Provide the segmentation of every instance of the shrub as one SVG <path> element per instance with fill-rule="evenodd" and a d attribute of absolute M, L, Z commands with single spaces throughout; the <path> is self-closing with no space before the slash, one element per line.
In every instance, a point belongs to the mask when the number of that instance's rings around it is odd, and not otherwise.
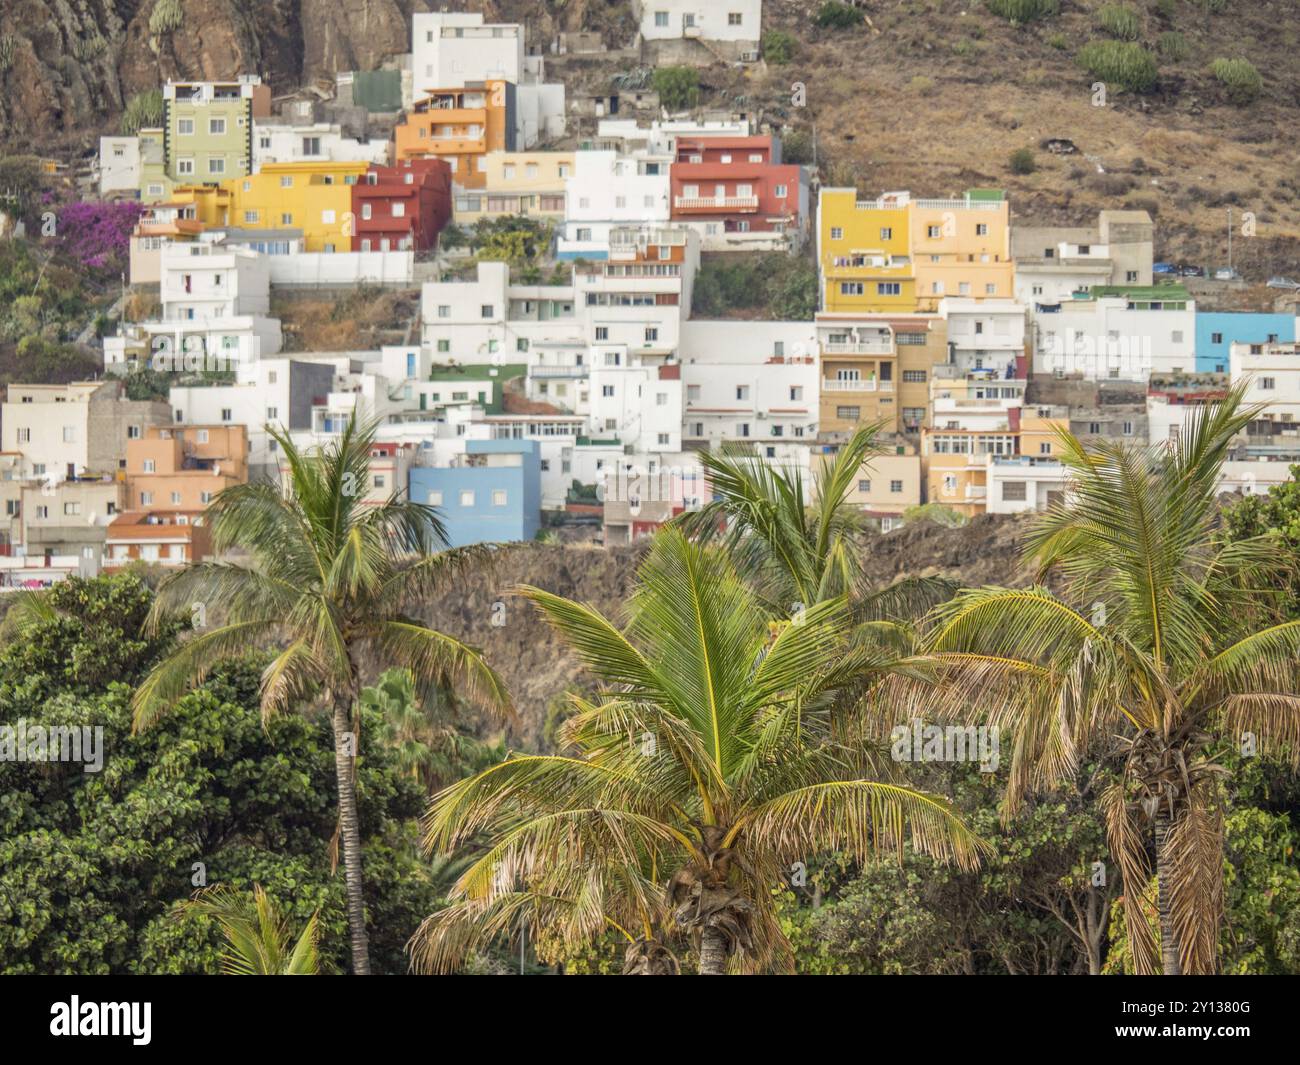
<path fill-rule="evenodd" d="M 771 30 L 763 34 L 762 41 L 762 54 L 765 61 L 774 65 L 782 66 L 788 64 L 792 60 L 796 46 L 796 41 L 793 36 L 785 32 L 777 30 Z"/>
<path fill-rule="evenodd" d="M 910 90 L 919 95 L 928 95 L 932 94 L 935 88 L 935 84 L 933 80 L 920 74 L 910 79 L 909 86 Z"/>
<path fill-rule="evenodd" d="M 1248 60 L 1236 58 L 1232 59 L 1220 58 L 1214 60 L 1211 70 L 1216 79 L 1224 85 L 1232 102 L 1241 105 L 1248 104 L 1256 99 L 1262 91 L 1262 79 L 1258 71 Z"/>
<path fill-rule="evenodd" d="M 1036 165 L 1033 153 L 1029 148 L 1020 148 L 1010 153 L 1009 164 L 1012 174 L 1027 175 L 1036 171 Z"/>
<path fill-rule="evenodd" d="M 1047 42 L 1049 46 L 1057 50 L 1064 51 L 1068 45 L 1068 41 L 1066 37 L 1063 33 L 1054 33 L 1049 37 Z"/>
<path fill-rule="evenodd" d="M 1185 59 L 1188 53 L 1188 47 L 1185 37 L 1177 31 L 1168 31 L 1160 35 L 1158 46 L 1161 55 L 1175 62 Z"/>
<path fill-rule="evenodd" d="M 814 159 L 813 142 L 810 134 L 802 130 L 794 130 L 782 137 L 782 161 L 787 164 L 798 165 L 808 165 L 813 163 Z"/>
<path fill-rule="evenodd" d="M 1176 0 L 1157 0 L 1156 8 L 1159 15 L 1167 21 L 1172 21 L 1176 11 Z"/>
<path fill-rule="evenodd" d="M 1138 13 L 1132 8 L 1122 4 L 1108 3 L 1097 11 L 1097 22 L 1100 27 L 1115 38 L 1122 40 L 1133 41 L 1138 38 L 1140 30 L 1140 19 Z"/>
<path fill-rule="evenodd" d="M 0 37 L 0 74 L 5 73 L 12 65 L 16 49 L 16 36 L 6 33 Z"/>
<path fill-rule="evenodd" d="M 1014 23 L 1021 24 L 1056 14 L 1059 8 L 1058 0 L 985 0 L 989 11 Z"/>
<path fill-rule="evenodd" d="M 149 18 L 149 25 L 151 33 L 157 36 L 172 32 L 183 24 L 183 11 L 180 0 L 157 0 Z"/>
<path fill-rule="evenodd" d="M 128 102 L 121 120 L 121 129 L 124 134 L 134 134 L 143 128 L 150 128 L 160 125 L 163 119 L 163 98 L 160 90 L 155 89 L 135 94 Z"/>
<path fill-rule="evenodd" d="M 864 19 L 862 13 L 852 6 L 837 0 L 825 0 L 814 17 L 814 24 L 821 28 L 843 29 L 860 25 Z"/>
<path fill-rule="evenodd" d="M 699 86 L 698 73 L 694 68 L 685 66 L 670 66 L 655 69 L 653 80 L 653 88 L 660 98 L 661 104 L 670 111 L 684 110 L 695 106 L 699 98 Z"/>
<path fill-rule="evenodd" d="M 1091 41 L 1080 50 L 1077 60 L 1081 66 L 1091 74 L 1107 83 L 1131 92 L 1148 92 L 1155 86 L 1158 75 L 1157 65 L 1151 54 L 1139 44 L 1132 42 L 1104 41 Z"/>

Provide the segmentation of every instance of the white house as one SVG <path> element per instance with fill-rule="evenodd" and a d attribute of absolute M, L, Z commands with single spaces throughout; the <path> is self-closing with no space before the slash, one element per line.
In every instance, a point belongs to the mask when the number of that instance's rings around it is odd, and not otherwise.
<path fill-rule="evenodd" d="M 135 136 L 109 136 L 100 138 L 98 159 L 99 191 L 101 197 L 108 197 L 117 194 L 126 194 L 133 198 L 138 196 L 141 178 L 139 137 Z"/>
<path fill-rule="evenodd" d="M 749 44 L 756 48 L 761 38 L 762 24 L 762 0 L 639 0 L 639 27 L 642 38 L 647 41 L 691 39 Z"/>
<path fill-rule="evenodd" d="M 949 297 L 939 301 L 939 314 L 946 320 L 950 363 L 954 363 L 963 371 L 988 370 L 1007 378 L 1016 377 L 1016 360 L 1024 355 L 1025 341 L 1025 307 L 1014 300 Z"/>
<path fill-rule="evenodd" d="M 300 162 L 345 161 L 388 165 L 391 142 L 387 139 L 374 138 L 366 140 L 345 136 L 337 124 L 304 120 L 268 118 L 255 120 L 253 138 L 253 173 L 259 172 L 263 164 L 277 162 Z"/>
<path fill-rule="evenodd" d="M 1050 312 L 1053 306 L 1073 299 L 1076 293 L 1085 293 L 1098 286 L 1151 285 L 1153 278 L 1153 227 L 1150 215 L 1143 211 L 1106 210 L 1099 212 L 1097 225 L 1093 227 L 1014 227 L 1011 236 L 1011 248 L 1016 267 L 1014 292 L 1017 300 L 1026 305 L 1032 317 L 1040 306 Z"/>
<path fill-rule="evenodd" d="M 557 245 L 557 258 L 602 260 L 608 258 L 611 230 L 619 227 L 654 225 L 666 225 L 670 217 L 670 154 L 623 156 L 611 150 L 575 152 L 573 171 L 567 184 L 565 221 Z"/>
<path fill-rule="evenodd" d="M 224 247 L 208 240 L 185 243 L 171 243 L 162 248 L 160 292 L 163 321 L 202 321 L 246 315 L 268 315 L 270 308 L 270 274 L 267 260 L 257 252 L 235 247 Z"/>
<path fill-rule="evenodd" d="M 988 454 L 987 458 L 985 507 L 988 513 L 1005 514 L 1045 510 L 1054 502 L 1062 498 L 1067 487 L 1067 474 L 1064 466 L 1056 459 L 1025 455 L 998 455 Z"/>
<path fill-rule="evenodd" d="M 749 440 L 764 444 L 811 442 L 816 439 L 819 404 L 817 325 L 812 322 L 687 321 L 683 322 L 679 358 L 685 392 L 684 439 L 689 446 L 716 448 L 728 440 Z"/>
<path fill-rule="evenodd" d="M 1112 379 L 1146 381 L 1153 374 L 1195 373 L 1195 303 L 1180 286 L 1169 286 L 1166 294 L 1155 287 L 1124 293 L 1101 288 L 1095 296 L 1060 303 L 1054 311 L 1039 305 L 1033 322 L 1033 365 L 1035 373 L 1082 377 L 1091 380 Z"/>
<path fill-rule="evenodd" d="M 1246 384 L 1246 399 L 1252 403 L 1265 403 L 1269 405 L 1259 420 L 1272 423 L 1272 434 L 1300 432 L 1300 343 L 1245 343 L 1237 342 L 1230 345 L 1230 378 L 1233 385 Z"/>

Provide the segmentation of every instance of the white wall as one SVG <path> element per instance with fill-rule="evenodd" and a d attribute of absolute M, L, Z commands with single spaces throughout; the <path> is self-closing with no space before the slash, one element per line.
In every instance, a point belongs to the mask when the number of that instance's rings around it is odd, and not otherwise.
<path fill-rule="evenodd" d="M 326 285 L 374 283 L 410 284 L 414 275 L 414 253 L 410 251 L 304 253 L 263 256 L 269 267 L 271 285 Z"/>
<path fill-rule="evenodd" d="M 1280 422 L 1287 413 L 1300 430 L 1300 345 L 1289 343 L 1255 345 L 1247 343 L 1233 343 L 1230 348 L 1230 378 L 1233 385 L 1247 383 L 1247 400 L 1251 403 L 1266 403 L 1270 407 L 1265 413 Z M 1258 353 L 1252 353 L 1252 348 L 1259 348 Z"/>
<path fill-rule="evenodd" d="M 518 84 L 525 80 L 525 31 L 521 25 L 485 25 L 482 13 L 414 13 L 412 20 L 412 68 L 414 99 L 418 101 L 428 96 L 431 89 L 463 88 L 467 83 L 499 78 Z"/>
<path fill-rule="evenodd" d="M 253 173 L 259 172 L 263 164 L 275 162 L 340 161 L 356 161 L 384 165 L 388 164 L 390 143 L 387 139 L 374 138 L 364 142 L 354 138 L 343 136 L 338 126 L 327 123 L 302 123 L 292 124 L 257 122 L 254 129 L 253 142 Z M 319 138 L 319 153 L 307 154 L 304 150 L 304 138 Z"/>
<path fill-rule="evenodd" d="M 755 42 L 761 39 L 762 0 L 640 0 L 640 31 L 645 40 L 678 39 L 697 36 L 705 40 Z M 740 16 L 739 24 L 733 24 L 730 17 L 733 13 Z M 687 30 L 688 23 L 692 23 L 698 32 Z"/>
<path fill-rule="evenodd" d="M 101 197 L 116 192 L 138 193 L 141 179 L 139 141 L 135 136 L 101 137 L 99 149 L 99 189 Z"/>
<path fill-rule="evenodd" d="M 1034 373 L 1050 374 L 1059 370 L 1068 374 L 1081 374 L 1087 379 L 1148 380 L 1152 373 L 1194 372 L 1196 368 L 1195 347 L 1195 303 L 1187 300 L 1184 310 L 1128 310 L 1125 298 L 1104 298 L 1063 304 L 1059 313 L 1038 313 L 1034 319 Z"/>

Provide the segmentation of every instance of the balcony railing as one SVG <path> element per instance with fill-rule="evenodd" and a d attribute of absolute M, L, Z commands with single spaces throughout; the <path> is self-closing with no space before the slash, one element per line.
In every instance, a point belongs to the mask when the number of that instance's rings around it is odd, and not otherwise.
<path fill-rule="evenodd" d="M 876 379 L 836 379 L 822 381 L 823 391 L 838 392 L 893 392 L 893 381 L 880 381 Z"/>
<path fill-rule="evenodd" d="M 679 209 L 690 210 L 756 210 L 759 204 L 759 197 L 755 196 L 695 197 L 677 196 L 674 200 L 674 206 Z"/>
<path fill-rule="evenodd" d="M 580 365 L 558 365 L 556 366 L 534 366 L 529 371 L 529 375 L 536 378 L 585 378 L 589 376 L 589 367 Z"/>
<path fill-rule="evenodd" d="M 867 355 L 871 354 L 884 355 L 896 355 L 893 344 L 887 341 L 874 340 L 872 341 L 842 342 L 826 342 L 821 345 L 823 353 L 834 355 Z"/>

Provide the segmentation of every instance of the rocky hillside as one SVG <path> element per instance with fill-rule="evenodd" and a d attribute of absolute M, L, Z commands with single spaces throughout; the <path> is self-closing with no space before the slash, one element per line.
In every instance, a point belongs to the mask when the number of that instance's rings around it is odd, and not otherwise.
<path fill-rule="evenodd" d="M 865 192 L 904 187 L 939 196 L 977 184 L 1007 187 L 1018 222 L 1080 222 L 1102 206 L 1142 207 L 1158 217 L 1161 259 L 1218 264 L 1225 258 L 1227 207 L 1236 208 L 1235 259 L 1252 280 L 1295 271 L 1300 231 L 1300 190 L 1291 138 L 1300 92 L 1300 75 L 1292 59 L 1300 42 L 1296 0 L 1058 0 L 1047 13 L 1020 26 L 994 11 L 1031 7 L 1036 0 L 849 0 L 865 18 L 857 27 L 820 28 L 813 23 L 822 0 L 766 0 L 765 25 L 795 38 L 788 63 L 733 68 L 718 63 L 702 72 L 702 103 L 762 112 L 808 154 L 814 141 L 826 182 L 858 182 Z M 280 92 L 350 69 L 369 68 L 407 50 L 412 9 L 480 10 L 490 19 L 525 20 L 534 43 L 546 44 L 558 30 L 599 30 L 612 50 L 630 44 L 636 33 L 629 0 L 25 0 L 8 0 L 0 48 L 0 142 L 72 154 L 91 149 L 94 135 L 114 128 L 127 99 L 169 77 L 218 77 L 256 70 Z M 1089 43 L 1131 41 L 1155 61 L 1156 81 L 1145 93 L 1111 90 L 1102 104 L 1092 89 L 1097 78 L 1080 66 L 1080 53 Z M 613 54 L 556 61 L 554 71 L 578 84 L 603 84 L 634 61 Z M 1236 101 L 1210 68 L 1219 59 L 1249 59 L 1262 77 L 1257 99 Z M 1035 155 L 1033 173 L 1011 173 L 1010 154 L 1025 147 Z M 1078 154 L 1057 156 L 1042 149 L 1048 137 L 1072 140 Z M 1253 233 L 1242 231 L 1242 211 L 1253 214 Z M 1115 30 L 1115 7 L 1126 12 Z M 807 100 L 792 100 L 801 85 Z"/>
<path fill-rule="evenodd" d="M 532 606 L 510 594 L 519 584 L 531 584 L 586 603 L 615 619 L 632 586 L 641 548 L 602 548 L 584 545 L 523 545 L 503 551 L 492 574 L 473 577 L 449 589 L 419 613 L 430 623 L 482 649 L 490 662 L 501 672 L 518 705 L 521 720 L 509 737 L 513 745 L 534 750 L 542 743 L 548 706 L 569 688 L 582 689 L 590 685 L 575 658 L 562 646 Z M 985 515 L 956 530 L 922 522 L 868 541 L 865 547 L 866 570 L 881 586 L 906 575 L 948 575 L 970 585 L 994 584 L 1022 585 L 1031 581 L 1019 562 L 1025 525 L 1022 519 Z"/>

